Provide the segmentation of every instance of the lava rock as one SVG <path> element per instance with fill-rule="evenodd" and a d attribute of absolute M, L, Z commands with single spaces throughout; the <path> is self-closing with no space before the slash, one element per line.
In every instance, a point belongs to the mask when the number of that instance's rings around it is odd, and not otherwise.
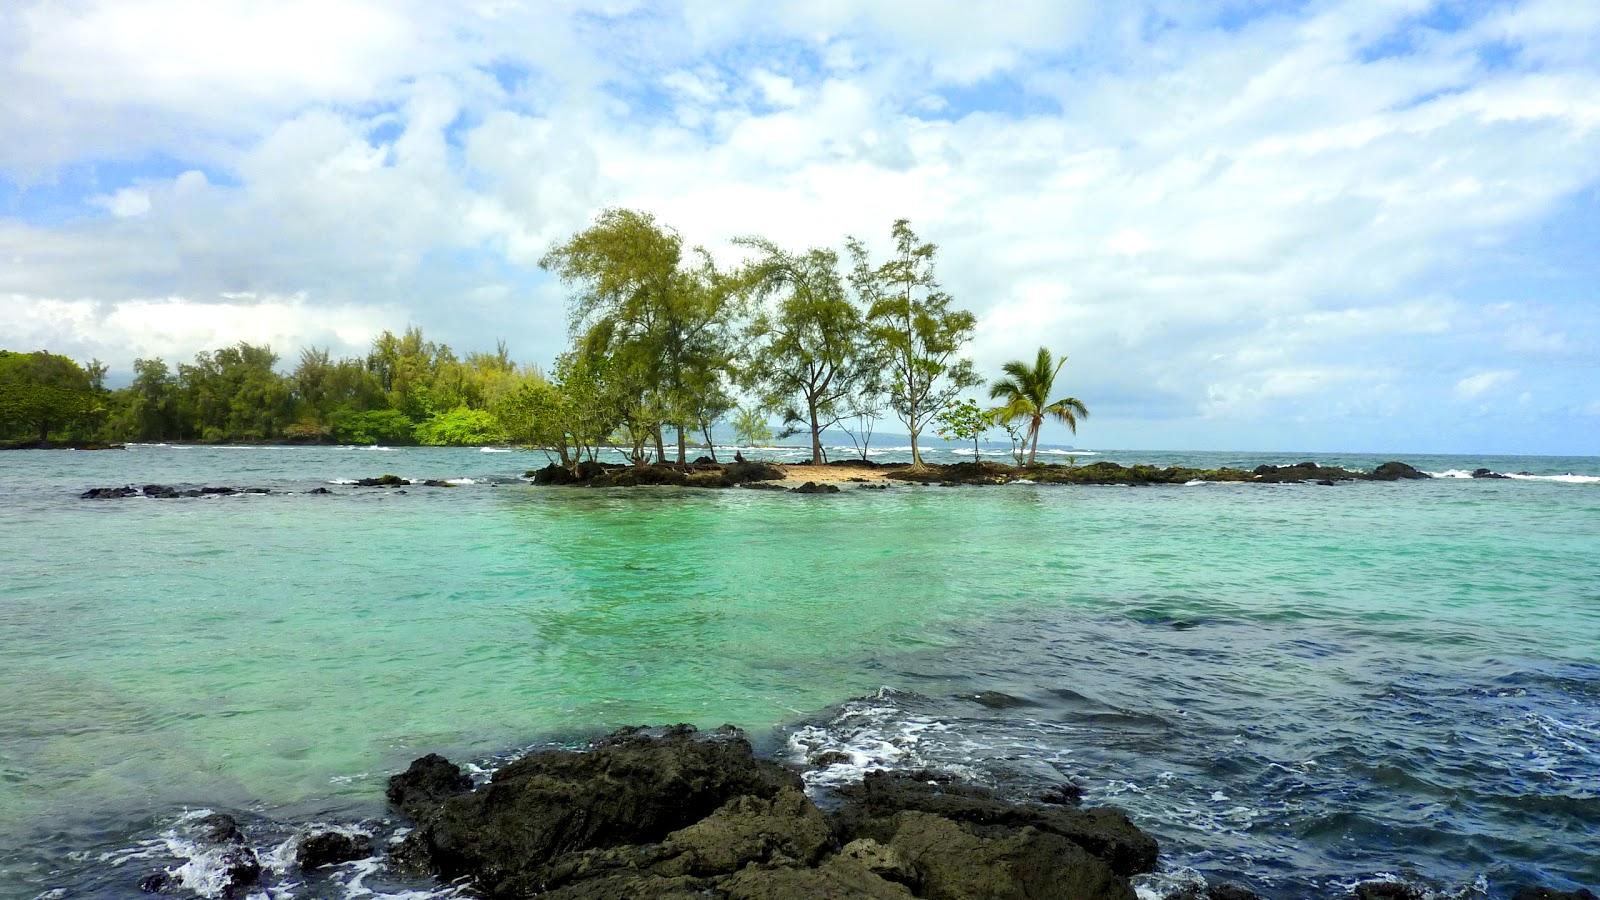
<path fill-rule="evenodd" d="M 728 727 L 704 734 L 687 725 L 661 729 L 623 729 L 579 751 L 545 751 L 509 763 L 478 790 L 468 790 L 460 770 L 438 755 L 423 757 L 389 783 L 390 796 L 417 824 L 390 860 L 418 864 L 444 879 L 463 880 L 478 894 L 493 898 L 535 895 L 566 900 L 715 897 L 784 900 L 824 897 L 854 898 L 1069 897 L 1079 900 L 1134 900 L 1125 872 L 1144 871 L 1154 864 L 1155 844 L 1115 810 L 1083 810 L 1007 804 L 981 788 L 961 786 L 931 773 L 870 777 L 866 788 L 848 789 L 843 808 L 830 818 L 806 797 L 796 772 L 755 756 L 742 733 Z"/>
<path fill-rule="evenodd" d="M 222 895 L 226 898 L 242 896 L 259 881 L 263 869 L 255 854 L 250 848 L 241 845 L 232 847 L 224 851 L 221 859 L 225 874 Z"/>
<path fill-rule="evenodd" d="M 129 485 L 121 487 L 106 487 L 92 488 L 79 495 L 81 499 L 113 499 L 124 498 L 138 495 L 139 491 Z"/>
<path fill-rule="evenodd" d="M 756 759 L 748 742 L 735 729 L 700 735 L 692 726 L 675 726 L 660 732 L 627 728 L 595 743 L 588 752 L 547 751 L 526 756 L 500 769 L 483 789 L 438 800 L 409 796 L 412 779 L 390 782 L 390 796 L 409 800 L 402 806 L 419 824 L 406 841 L 417 843 L 437 874 L 448 879 L 471 875 L 480 889 L 494 897 L 530 893 L 550 877 L 546 867 L 558 854 L 661 841 L 671 832 L 695 824 L 737 796 L 772 800 L 783 788 L 802 789 L 798 774 L 775 763 Z M 423 759 L 412 766 L 448 779 L 447 761 Z"/>
<path fill-rule="evenodd" d="M 472 780 L 456 765 L 435 752 L 414 760 L 406 771 L 390 778 L 386 790 L 387 800 L 413 817 L 420 811 L 427 811 L 451 797 L 470 791 L 473 785 Z"/>
<path fill-rule="evenodd" d="M 142 893 L 164 893 L 170 885 L 171 879 L 165 871 L 148 874 L 138 882 L 137 887 Z"/>
<path fill-rule="evenodd" d="M 227 814 L 213 813 L 202 818 L 195 822 L 196 835 L 202 841 L 214 844 L 243 844 L 244 836 L 236 820 Z"/>
<path fill-rule="evenodd" d="M 1431 478 L 1431 476 L 1407 464 L 1397 461 L 1390 461 L 1377 466 L 1372 473 L 1372 478 L 1376 480 L 1392 481 L 1406 479 L 1411 480 Z"/>
<path fill-rule="evenodd" d="M 808 481 L 803 484 L 790 490 L 791 493 L 810 494 L 832 494 L 839 493 L 840 491 L 837 485 L 829 483 L 819 483 L 812 481 Z"/>
<path fill-rule="evenodd" d="M 305 836 L 299 841 L 296 851 L 296 862 L 301 869 L 308 871 L 326 865 L 337 864 L 373 856 L 373 843 L 369 836 L 362 834 L 353 834 L 337 831 L 322 831 Z"/>
<path fill-rule="evenodd" d="M 884 843 L 893 830 L 884 824 L 900 813 L 913 811 L 941 817 L 960 824 L 1017 830 L 1032 829 L 1061 837 L 1108 864 L 1121 877 L 1154 870 L 1158 849 L 1155 840 L 1138 829 L 1120 810 L 1105 808 L 1079 809 L 1009 804 L 982 787 L 957 784 L 928 772 L 892 773 L 879 771 L 868 774 L 861 783 L 839 790 L 846 802 L 834 819 L 841 839 L 869 837 Z"/>
<path fill-rule="evenodd" d="M 392 474 L 386 474 L 375 478 L 363 478 L 356 481 L 356 486 L 367 487 L 393 487 L 409 485 L 411 481 Z"/>
<path fill-rule="evenodd" d="M 1047 789 L 1038 796 L 1039 802 L 1052 805 L 1069 806 L 1077 806 L 1081 804 L 1083 796 L 1083 789 L 1077 784 L 1070 782 L 1064 782 Z"/>
<path fill-rule="evenodd" d="M 1471 473 L 1471 477 L 1475 479 L 1506 479 L 1508 476 L 1495 472 L 1487 468 L 1478 468 Z"/>
<path fill-rule="evenodd" d="M 328 487 L 318 487 L 306 492 L 310 494 L 323 495 L 331 494 L 332 492 Z"/>

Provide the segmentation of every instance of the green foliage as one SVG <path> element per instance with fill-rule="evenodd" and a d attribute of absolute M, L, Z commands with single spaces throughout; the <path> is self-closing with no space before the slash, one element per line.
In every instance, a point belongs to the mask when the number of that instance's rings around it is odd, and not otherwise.
<path fill-rule="evenodd" d="M 748 447 L 762 445 L 772 439 L 772 434 L 765 417 L 758 410 L 749 408 L 739 408 L 735 413 L 732 424 L 734 429 L 736 442 L 741 446 Z"/>
<path fill-rule="evenodd" d="M 505 434 L 500 422 L 493 413 L 485 410 L 459 406 L 447 412 L 435 416 L 416 426 L 414 433 L 418 443 L 430 446 L 474 446 L 500 443 L 505 440 Z"/>
<path fill-rule="evenodd" d="M 415 422 L 398 410 L 388 409 L 359 411 L 346 408 L 333 414 L 332 423 L 334 437 L 339 443 L 359 445 L 376 445 L 411 444 L 414 440 Z"/>
<path fill-rule="evenodd" d="M 1054 381 L 1067 358 L 1063 356 L 1056 362 L 1047 348 L 1040 347 L 1032 364 L 1019 360 L 1008 362 L 1001 368 L 1005 375 L 990 386 L 990 397 L 1002 403 L 993 412 L 998 421 L 1025 422 L 1028 447 L 1027 464 L 1035 463 L 1040 428 L 1047 417 L 1061 421 L 1075 434 L 1079 420 L 1087 418 L 1089 414 L 1084 404 L 1075 397 L 1062 398 L 1052 402 L 1047 399 L 1054 389 Z"/>
<path fill-rule="evenodd" d="M 874 268 L 862 243 L 853 238 L 847 241 L 854 265 L 851 281 L 867 306 L 866 319 L 883 368 L 886 391 L 892 408 L 910 432 L 913 465 L 922 465 L 918 440 L 923 427 L 964 389 L 979 383 L 970 360 L 960 355 L 963 345 L 972 338 L 976 320 L 971 312 L 952 307 L 953 299 L 940 288 L 934 274 L 935 244 L 922 242 L 905 219 L 895 221 L 891 230 L 895 248 L 889 260 Z"/>
<path fill-rule="evenodd" d="M 697 249 L 695 262 L 685 262 L 681 236 L 657 224 L 651 215 L 630 210 L 610 209 L 602 212 L 591 226 L 545 254 L 540 264 L 574 289 L 570 324 L 576 352 L 601 379 L 618 413 L 617 429 L 637 462 L 645 460 L 644 445 L 653 436 L 660 454 L 662 425 L 674 425 L 679 433 L 679 461 L 685 457 L 684 435 L 707 418 L 705 404 L 731 361 L 730 302 L 736 283 L 719 276 L 706 252 Z"/>
<path fill-rule="evenodd" d="M 935 418 L 938 436 L 946 440 L 971 440 L 974 446 L 974 461 L 980 461 L 979 443 L 982 437 L 994 424 L 993 419 L 972 399 L 963 399 L 946 406 Z"/>
<path fill-rule="evenodd" d="M 19 353 L 0 350 L 0 434 L 21 435 L 43 442 L 48 440 L 52 430 L 69 426 L 88 416 L 96 409 L 97 399 L 89 374 L 69 358 L 45 352 Z"/>
<path fill-rule="evenodd" d="M 848 298 L 838 267 L 838 255 L 832 250 L 814 249 L 802 255 L 791 254 L 763 238 L 745 238 L 737 242 L 760 253 L 741 275 L 741 283 L 756 303 L 756 312 L 745 331 L 747 353 L 742 382 L 756 394 L 762 408 L 782 412 L 785 429 L 808 431 L 811 440 L 813 465 L 823 463 L 821 432 L 846 414 L 845 403 L 865 377 L 867 355 L 861 310 Z"/>

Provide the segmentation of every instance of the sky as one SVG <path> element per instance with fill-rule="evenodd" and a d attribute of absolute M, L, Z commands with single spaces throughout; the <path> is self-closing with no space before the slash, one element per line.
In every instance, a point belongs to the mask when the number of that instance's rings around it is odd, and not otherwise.
<path fill-rule="evenodd" d="M 1053 425 L 1044 438 L 1085 447 L 1600 454 L 1600 2 L 1371 0 L 1292 3 L 1016 0 L 981 10 L 961 0 L 604 2 L 240 0 L 12 0 L 0 6 L 0 346 L 103 359 L 124 380 L 135 357 L 178 359 L 241 340 L 270 343 L 289 363 L 306 344 L 360 354 L 377 331 L 416 325 L 462 352 L 506 341 L 517 359 L 547 364 L 566 342 L 563 289 L 536 266 L 540 255 L 611 205 L 647 210 L 732 266 L 737 236 L 759 233 L 798 250 L 859 237 L 881 252 L 897 217 L 940 246 L 939 280 L 980 321 L 969 351 L 984 375 L 1044 344 L 1069 358 L 1058 385 L 1092 410 L 1075 439 Z"/>

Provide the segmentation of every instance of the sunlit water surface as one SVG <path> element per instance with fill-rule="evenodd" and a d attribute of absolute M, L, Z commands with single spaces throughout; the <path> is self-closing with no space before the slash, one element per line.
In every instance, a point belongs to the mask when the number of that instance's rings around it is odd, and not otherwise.
<path fill-rule="evenodd" d="M 1468 896 L 1504 896 L 1515 883 L 1600 886 L 1600 483 L 1600 459 L 1402 457 L 1431 472 L 1489 468 L 1559 477 L 1303 486 L 900 488 L 811 497 L 761 492 L 534 488 L 515 477 L 545 461 L 539 453 L 428 449 L 134 447 L 122 452 L 16 452 L 0 455 L 0 896 L 126 895 L 142 874 L 183 863 L 180 816 L 201 807 L 239 814 L 266 856 L 308 821 L 360 823 L 384 835 L 383 779 L 426 751 L 482 761 L 536 742 L 569 741 L 626 723 L 740 724 L 766 752 L 798 760 L 832 748 L 852 758 L 807 776 L 819 791 L 875 766 L 945 768 L 1023 798 L 1070 778 L 1095 802 L 1116 802 L 1161 839 L 1167 872 L 1240 880 L 1273 897 L 1328 896 L 1355 879 L 1388 873 Z M 149 482 L 259 486 L 296 493 L 189 500 L 77 500 L 87 486 Z M 280 897 L 418 889 L 357 863 L 308 882 L 284 863 L 270 876 Z M 1204 465 L 1296 462 L 1300 455 L 1105 453 L 1092 458 Z M 301 490 L 382 472 L 472 481 L 455 488 Z M 1318 461 L 1371 467 L 1382 457 L 1319 456 Z"/>

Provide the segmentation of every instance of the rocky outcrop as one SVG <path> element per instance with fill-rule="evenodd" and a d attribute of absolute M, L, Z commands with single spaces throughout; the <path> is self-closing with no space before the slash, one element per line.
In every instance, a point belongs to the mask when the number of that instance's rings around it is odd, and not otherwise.
<path fill-rule="evenodd" d="M 665 464 L 634 466 L 586 461 L 572 468 L 553 463 L 541 469 L 529 471 L 526 476 L 537 485 L 563 485 L 601 487 L 669 486 L 711 488 L 729 488 L 756 482 L 782 480 L 784 472 L 772 464 L 751 461 L 730 463 L 697 462 L 689 465 Z"/>
<path fill-rule="evenodd" d="M 1487 468 L 1478 468 L 1471 473 L 1471 477 L 1475 479 L 1506 479 L 1508 476 L 1493 471 Z"/>
<path fill-rule="evenodd" d="M 812 494 L 832 494 L 839 493 L 840 489 L 837 485 L 829 483 L 820 483 L 812 481 L 807 481 L 801 485 L 790 490 L 791 493 Z"/>
<path fill-rule="evenodd" d="M 392 474 L 385 474 L 380 476 L 358 479 L 354 485 L 361 487 L 392 487 L 405 486 L 412 483 L 408 480 Z"/>
<path fill-rule="evenodd" d="M 155 499 L 167 499 L 194 498 L 212 496 L 225 496 L 237 494 L 264 494 L 271 493 L 270 489 L 256 487 L 244 488 L 236 488 L 223 486 L 209 486 L 185 488 L 159 484 L 148 484 L 139 489 L 132 486 L 92 488 L 79 495 L 81 499 L 116 499 L 139 496 Z"/>
<path fill-rule="evenodd" d="M 121 487 L 105 487 L 91 488 L 79 495 L 81 499 L 116 499 L 137 496 L 139 491 L 130 485 Z"/>
<path fill-rule="evenodd" d="M 549 896 L 563 898 L 687 897 L 768 898 L 1033 898 L 1132 899 L 1128 875 L 1152 869 L 1157 846 L 1116 810 L 1009 804 L 980 789 L 908 776 L 875 775 L 844 794 L 842 807 L 830 817 L 808 799 L 794 770 L 756 757 L 742 734 L 730 727 L 707 733 L 677 725 L 666 729 L 624 729 L 580 752 L 548 751 L 511 762 L 475 791 L 460 770 L 438 756 L 424 757 L 390 781 L 389 796 L 417 824 L 399 852 L 447 880 L 464 879 L 486 897 Z"/>
<path fill-rule="evenodd" d="M 1305 461 L 1287 466 L 1263 465 L 1249 471 L 1233 468 L 1206 469 L 1141 465 L 1125 466 L 1109 461 L 1099 461 L 1081 466 L 1037 464 L 1019 467 L 988 461 L 904 467 L 885 473 L 888 478 L 923 484 L 960 485 L 1006 484 L 1022 480 L 1045 484 L 1124 485 L 1184 484 L 1195 481 L 1275 484 L 1298 483 L 1333 484 L 1341 482 L 1370 480 L 1389 481 L 1431 477 L 1406 464 L 1394 461 L 1384 463 L 1369 473 Z"/>
<path fill-rule="evenodd" d="M 1388 461 L 1375 468 L 1371 476 L 1373 480 L 1389 481 L 1427 479 L 1431 476 L 1407 464 L 1396 461 Z"/>

